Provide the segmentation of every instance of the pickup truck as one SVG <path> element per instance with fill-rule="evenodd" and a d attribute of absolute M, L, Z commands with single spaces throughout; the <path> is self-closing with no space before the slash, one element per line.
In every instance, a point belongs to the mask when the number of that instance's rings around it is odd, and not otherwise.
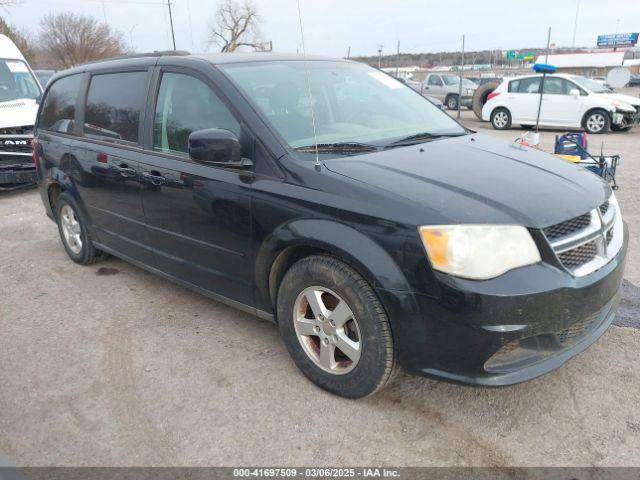
<path fill-rule="evenodd" d="M 460 79 L 458 75 L 446 73 L 429 73 L 425 79 L 422 86 L 422 94 L 431 96 L 437 98 L 443 102 L 449 110 L 455 110 L 458 108 L 459 86 Z M 473 96 L 478 85 L 468 79 L 462 78 L 462 97 L 460 105 L 471 109 L 473 101 Z"/>

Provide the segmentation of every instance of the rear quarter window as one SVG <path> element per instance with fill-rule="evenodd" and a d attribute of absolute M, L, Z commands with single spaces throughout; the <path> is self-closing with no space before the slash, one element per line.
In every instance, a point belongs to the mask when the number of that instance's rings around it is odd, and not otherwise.
<path fill-rule="evenodd" d="M 38 127 L 44 130 L 65 133 L 73 133 L 76 101 L 81 82 L 81 74 L 61 78 L 51 85 L 44 99 Z"/>
<path fill-rule="evenodd" d="M 139 138 L 139 125 L 141 112 L 145 105 L 147 90 L 147 71 L 100 74 L 92 76 L 87 96 L 83 129 L 85 137 L 110 141 L 123 141 L 137 143 Z"/>

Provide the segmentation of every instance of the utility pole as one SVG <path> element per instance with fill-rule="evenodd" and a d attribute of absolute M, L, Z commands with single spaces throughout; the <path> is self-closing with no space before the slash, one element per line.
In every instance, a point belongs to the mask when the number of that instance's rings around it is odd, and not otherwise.
<path fill-rule="evenodd" d="M 176 46 L 174 30 L 172 17 L 171 4 L 170 0 L 167 0 L 167 4 L 169 13 L 170 24 L 172 37 L 173 44 L 173 48 L 174 52 L 176 50 Z"/>
<path fill-rule="evenodd" d="M 396 78 L 398 78 L 399 74 L 399 70 L 400 52 L 400 40 L 398 40 L 397 45 L 396 64 Z"/>
<path fill-rule="evenodd" d="M 462 88 L 463 73 L 464 65 L 465 41 L 465 34 L 462 37 L 462 51 L 461 64 L 459 74 L 459 93 L 457 105 L 457 117 L 459 120 L 461 113 Z"/>
<path fill-rule="evenodd" d="M 378 46 L 378 55 L 379 53 L 378 62 L 378 67 L 380 70 L 381 66 L 381 62 L 382 54 L 383 45 L 381 44 L 379 45 Z"/>
<path fill-rule="evenodd" d="M 579 15 L 580 3 L 581 0 L 577 0 L 576 11 L 574 22 L 572 48 L 575 48 L 578 19 Z"/>
<path fill-rule="evenodd" d="M 347 57 L 345 58 L 350 59 L 351 46 L 349 46 L 348 48 Z"/>

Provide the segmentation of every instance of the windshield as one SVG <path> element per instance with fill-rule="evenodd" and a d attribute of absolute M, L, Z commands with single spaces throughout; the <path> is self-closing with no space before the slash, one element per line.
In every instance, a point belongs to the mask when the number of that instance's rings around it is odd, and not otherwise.
<path fill-rule="evenodd" d="M 37 99 L 41 93 L 40 87 L 25 62 L 18 60 L 8 60 L 0 59 L 0 102 L 3 102 L 26 98 Z"/>
<path fill-rule="evenodd" d="M 607 93 L 611 91 L 611 89 L 599 82 L 582 76 L 571 76 L 570 78 L 575 82 L 581 86 L 595 93 Z"/>
<path fill-rule="evenodd" d="M 311 113 L 313 109 L 318 144 L 359 143 L 382 146 L 402 138 L 427 132 L 434 135 L 465 134 L 465 130 L 451 118 L 413 90 L 386 74 L 363 64 L 335 61 L 275 61 L 219 65 L 250 99 L 284 139 L 293 149 L 315 144 L 314 135 L 314 124 Z"/>
<path fill-rule="evenodd" d="M 458 76 L 450 75 L 442 75 L 443 80 L 446 85 L 458 85 L 459 83 L 459 78 Z M 473 88 L 477 87 L 477 84 L 468 79 L 464 78 L 463 77 L 462 86 L 468 88 Z"/>

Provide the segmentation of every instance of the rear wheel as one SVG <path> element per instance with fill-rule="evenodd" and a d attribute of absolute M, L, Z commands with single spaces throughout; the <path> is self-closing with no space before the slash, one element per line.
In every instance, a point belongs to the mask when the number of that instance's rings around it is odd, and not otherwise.
<path fill-rule="evenodd" d="M 105 253 L 95 248 L 90 240 L 85 221 L 73 197 L 66 193 L 61 193 L 57 200 L 56 209 L 56 217 L 59 231 L 62 242 L 65 249 L 70 258 L 75 262 L 84 265 L 92 264 L 107 257 Z"/>
<path fill-rule="evenodd" d="M 279 328 L 285 344 L 292 358 L 303 374 L 318 386 L 340 396 L 351 398 L 358 398 L 372 394 L 385 386 L 391 378 L 395 368 L 396 358 L 389 321 L 383 308 L 375 293 L 363 277 L 346 264 L 335 258 L 326 256 L 312 256 L 301 260 L 291 267 L 283 279 L 278 294 L 277 307 Z"/>
<path fill-rule="evenodd" d="M 505 130 L 511 127 L 511 117 L 510 112 L 506 109 L 501 107 L 494 110 L 491 115 L 491 122 L 494 128 L 498 130 Z"/>
<path fill-rule="evenodd" d="M 588 133 L 593 134 L 597 134 L 604 133 L 608 131 L 610 127 L 610 121 L 609 114 L 604 110 L 596 109 L 591 111 L 586 114 L 583 122 L 583 126 Z"/>

